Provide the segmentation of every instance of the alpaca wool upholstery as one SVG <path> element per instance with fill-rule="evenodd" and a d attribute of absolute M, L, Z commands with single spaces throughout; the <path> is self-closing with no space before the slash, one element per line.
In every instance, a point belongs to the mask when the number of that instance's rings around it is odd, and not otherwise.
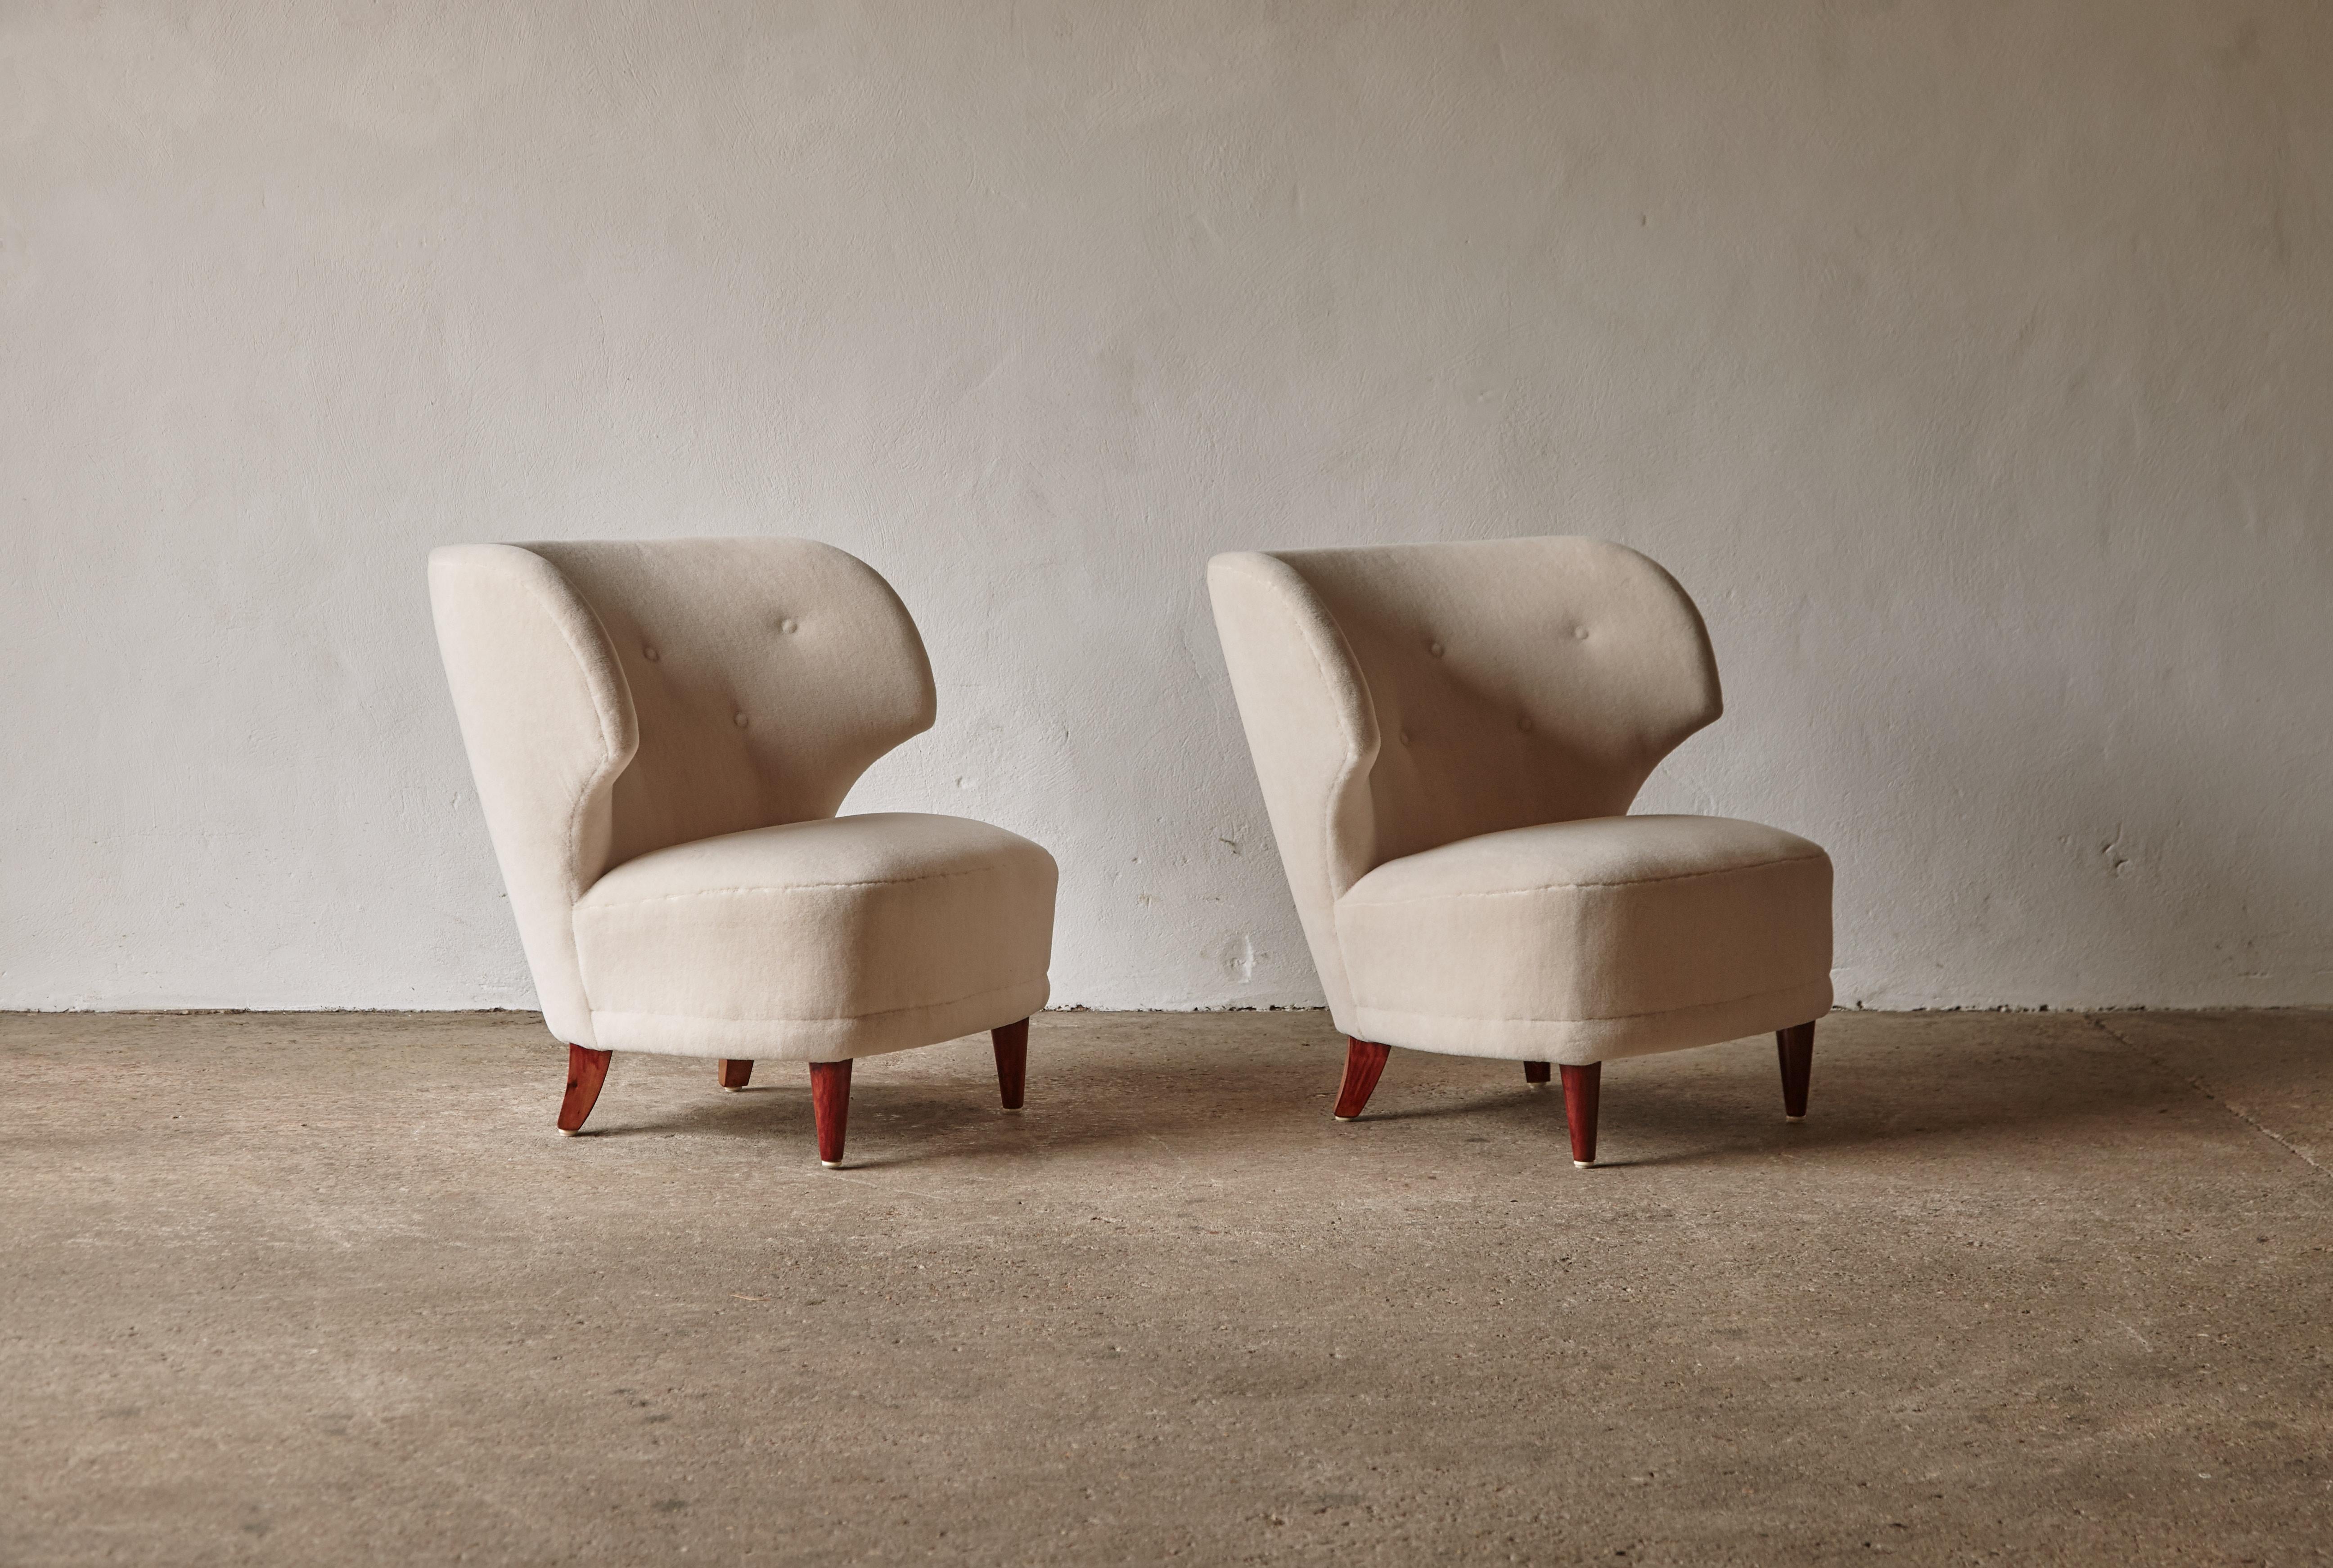
<path fill-rule="evenodd" d="M 1775 1030 L 1817 1018 L 1829 1007 L 1831 864 L 1819 846 L 1777 829 L 1722 818 L 1624 815 L 1654 765 L 1722 711 L 1715 663 L 1700 616 L 1675 580 L 1644 556 L 1605 541 L 1555 538 L 1217 556 L 1208 570 L 1215 619 L 1276 840 L 1337 1026 L 1351 1037 L 1408 1048 L 1579 1064 Z"/>
<path fill-rule="evenodd" d="M 1057 867 L 1043 848 L 1001 829 L 953 817 L 897 813 L 837 817 L 843 797 L 869 763 L 934 722 L 936 698 L 926 652 L 906 609 L 881 577 L 841 550 L 799 539 L 446 546 L 430 555 L 432 605 L 461 730 L 548 1027 L 562 1040 L 588 1047 L 744 1058 L 833 1060 L 928 1044 L 1022 1019 L 1045 1003 Z"/>
<path fill-rule="evenodd" d="M 608 872 L 577 904 L 573 923 L 597 1037 L 602 1048 L 700 1053 L 710 1044 L 730 1057 L 773 1054 L 762 1048 L 773 1026 L 782 1027 L 789 1056 L 830 1059 L 927 1044 L 1026 1017 L 1044 1006 L 1055 873 L 1049 855 L 1006 830 L 955 817 L 912 814 L 874 814 L 808 821 L 741 832 L 653 852 Z"/>

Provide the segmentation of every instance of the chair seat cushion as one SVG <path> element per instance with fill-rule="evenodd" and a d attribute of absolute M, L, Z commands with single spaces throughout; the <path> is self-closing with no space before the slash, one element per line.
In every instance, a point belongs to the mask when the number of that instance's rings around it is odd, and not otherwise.
<path fill-rule="evenodd" d="M 734 833 L 645 854 L 607 873 L 576 904 L 573 919 L 581 972 L 600 1047 L 701 1056 L 833 1060 L 934 1043 L 1024 1018 L 1045 1004 L 1057 867 L 1044 848 L 997 827 L 942 816 L 888 813 L 840 817 Z"/>
<path fill-rule="evenodd" d="M 1379 1043 L 1459 1054 L 1577 1063 L 1729 1039 L 1817 1018 L 1829 1005 L 1831 862 L 1818 846 L 1781 830 L 1735 819 L 1684 816 L 1624 816 L 1538 826 L 1471 837 L 1378 865 L 1355 883 L 1336 904 L 1337 931 L 1355 994 L 1350 1032 Z"/>

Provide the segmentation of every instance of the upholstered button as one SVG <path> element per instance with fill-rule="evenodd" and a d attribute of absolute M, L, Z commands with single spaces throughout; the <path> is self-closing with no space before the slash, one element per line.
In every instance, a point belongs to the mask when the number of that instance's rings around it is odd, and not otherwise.
<path fill-rule="evenodd" d="M 653 645 L 643 647 L 643 657 L 649 662 L 658 662 L 661 656 L 658 651 Z"/>
<path fill-rule="evenodd" d="M 1431 655 L 1438 658 L 1444 655 L 1444 645 L 1436 640 L 1428 644 L 1428 650 Z"/>
<path fill-rule="evenodd" d="M 741 729 L 747 728 L 749 722 L 748 717 L 743 711 L 734 714 L 734 722 L 737 727 Z"/>
<path fill-rule="evenodd" d="M 1520 731 L 1528 733 L 1531 731 L 1534 726 L 1531 718 L 1528 714 L 1518 717 L 1517 727 Z"/>
<path fill-rule="evenodd" d="M 1404 730 L 1398 733 L 1399 743 L 1405 746 L 1409 745 L 1411 738 L 1407 731 Z"/>
<path fill-rule="evenodd" d="M 1577 640 L 1586 640 L 1589 635 L 1589 629 L 1583 626 L 1573 626 L 1571 635 Z"/>
<path fill-rule="evenodd" d="M 796 633 L 800 627 L 796 619 L 787 618 L 781 621 L 780 629 L 782 633 L 791 635 Z"/>

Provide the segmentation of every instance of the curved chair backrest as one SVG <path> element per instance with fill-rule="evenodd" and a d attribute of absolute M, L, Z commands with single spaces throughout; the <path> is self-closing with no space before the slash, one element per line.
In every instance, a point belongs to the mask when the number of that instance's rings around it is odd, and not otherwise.
<path fill-rule="evenodd" d="M 576 898 L 610 867 L 659 848 L 722 834 L 834 815 L 851 785 L 876 759 L 934 722 L 936 699 L 927 657 L 906 607 L 878 574 L 844 551 L 809 540 L 745 539 L 451 546 L 432 551 L 429 574 L 436 625 L 464 740 L 548 1025 L 564 1041 L 591 1046 L 590 1014 L 576 962 L 571 913 Z"/>
<path fill-rule="evenodd" d="M 1342 1012 L 1349 994 L 1333 922 L 1333 902 L 1375 865 L 1460 839 L 1518 827 L 1624 813 L 1657 761 L 1722 712 L 1716 668 L 1704 624 L 1685 592 L 1655 562 L 1618 544 L 1570 537 L 1221 555 L 1210 563 L 1210 589 L 1222 643 L 1276 839 L 1331 1006 Z"/>

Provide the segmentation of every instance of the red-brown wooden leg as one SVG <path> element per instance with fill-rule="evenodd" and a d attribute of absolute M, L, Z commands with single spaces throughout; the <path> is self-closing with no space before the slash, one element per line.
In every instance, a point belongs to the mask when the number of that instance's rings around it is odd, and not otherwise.
<path fill-rule="evenodd" d="M 1390 1047 L 1349 1037 L 1349 1054 L 1333 1115 L 1341 1122 L 1358 1119 L 1372 1094 L 1388 1057 Z"/>
<path fill-rule="evenodd" d="M 848 1060 L 810 1064 L 813 1110 L 820 1161 L 826 1168 L 837 1168 L 841 1164 L 846 1133 L 852 1062 Z"/>
<path fill-rule="evenodd" d="M 612 1054 L 610 1050 L 598 1050 L 569 1045 L 569 1076 L 556 1126 L 563 1135 L 576 1135 L 592 1110 L 607 1074 Z"/>
<path fill-rule="evenodd" d="M 1560 1067 L 1573 1160 L 1577 1167 L 1587 1168 L 1595 1162 L 1600 1082 L 1600 1062 L 1579 1066 L 1565 1064 Z"/>
<path fill-rule="evenodd" d="M 1800 1122 L 1806 1115 L 1815 1024 L 1809 1022 L 1779 1030 L 1776 1035 L 1787 1121 Z"/>
<path fill-rule="evenodd" d="M 1525 1061 L 1523 1065 L 1526 1083 L 1535 1085 L 1547 1084 L 1551 1078 L 1551 1065 L 1544 1061 Z"/>
<path fill-rule="evenodd" d="M 731 1091 L 742 1090 L 749 1084 L 754 1062 L 749 1059 L 719 1059 L 716 1063 L 716 1081 L 722 1089 Z"/>
<path fill-rule="evenodd" d="M 1002 1105 L 1004 1110 L 1017 1111 L 1023 1107 L 1029 1020 L 1024 1019 L 992 1029 L 992 1035 Z"/>

